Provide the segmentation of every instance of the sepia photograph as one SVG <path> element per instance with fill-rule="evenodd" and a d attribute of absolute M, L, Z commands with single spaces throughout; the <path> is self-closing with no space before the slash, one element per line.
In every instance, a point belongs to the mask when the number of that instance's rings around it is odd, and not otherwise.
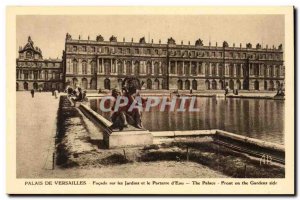
<path fill-rule="evenodd" d="M 15 134 L 12 138 L 15 143 L 15 167 L 10 170 L 18 181 L 23 180 L 22 186 L 32 188 L 37 186 L 54 185 L 89 186 L 98 187 L 110 184 L 109 180 L 121 179 L 123 183 L 115 181 L 131 193 L 131 188 L 145 184 L 155 187 L 180 186 L 226 187 L 237 185 L 236 180 L 254 187 L 270 187 L 293 177 L 293 161 L 286 159 L 293 157 L 294 149 L 293 115 L 287 107 L 293 106 L 294 80 L 293 50 L 287 48 L 293 37 L 293 32 L 287 32 L 287 12 L 293 17 L 293 7 L 279 7 L 271 14 L 264 11 L 244 13 L 238 8 L 231 8 L 242 13 L 206 13 L 188 12 L 177 14 L 171 10 L 169 14 L 146 12 L 134 13 L 138 8 L 117 9 L 105 14 L 95 14 L 94 10 L 88 14 L 63 14 L 58 9 L 58 14 L 50 14 L 40 9 L 40 13 L 14 14 L 15 20 L 13 43 L 9 43 L 15 64 L 9 67 L 12 78 L 8 80 L 13 89 L 15 113 Z M 49 179 L 59 179 L 50 184 Z M 265 193 L 260 188 L 257 193 Z M 141 183 L 140 179 L 148 180 Z"/>

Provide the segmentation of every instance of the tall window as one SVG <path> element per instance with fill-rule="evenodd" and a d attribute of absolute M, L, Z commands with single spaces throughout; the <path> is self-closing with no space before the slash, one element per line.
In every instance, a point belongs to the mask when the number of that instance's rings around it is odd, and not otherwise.
<path fill-rule="evenodd" d="M 105 74 L 110 74 L 111 72 L 111 68 L 110 63 L 111 62 L 107 61 L 104 63 Z"/>
<path fill-rule="evenodd" d="M 77 60 L 73 60 L 73 73 L 76 74 L 78 73 L 78 64 Z"/>
<path fill-rule="evenodd" d="M 126 72 L 127 74 L 131 74 L 132 72 L 132 68 L 131 63 L 132 62 L 128 61 L 126 63 Z"/>
<path fill-rule="evenodd" d="M 87 63 L 88 62 L 84 61 L 82 63 L 82 74 L 87 74 Z"/>
<path fill-rule="evenodd" d="M 176 71 L 175 67 L 175 63 L 173 62 L 171 62 L 171 74 L 175 74 L 176 72 L 174 71 Z"/>
<path fill-rule="evenodd" d="M 24 71 L 24 79 L 28 79 L 28 71 Z"/>
<path fill-rule="evenodd" d="M 148 61 L 146 65 L 147 73 L 148 74 L 152 74 L 152 69 L 150 61 L 149 63 Z"/>
<path fill-rule="evenodd" d="M 48 80 L 48 71 L 45 71 L 45 80 Z"/>
<path fill-rule="evenodd" d="M 96 64 L 95 60 L 94 62 L 93 60 L 91 63 L 91 74 L 93 74 L 97 73 Z"/>
<path fill-rule="evenodd" d="M 124 73 L 123 64 L 121 61 L 118 61 L 117 65 L 118 67 L 118 74 L 123 74 Z"/>
<path fill-rule="evenodd" d="M 38 72 L 36 71 L 34 71 L 34 80 L 37 80 L 38 78 Z"/>

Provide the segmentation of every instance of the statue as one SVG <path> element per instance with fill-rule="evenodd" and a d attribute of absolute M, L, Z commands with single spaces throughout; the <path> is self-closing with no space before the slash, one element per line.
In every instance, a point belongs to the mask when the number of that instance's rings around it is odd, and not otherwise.
<path fill-rule="evenodd" d="M 246 48 L 252 48 L 252 44 L 251 43 L 247 43 L 246 46 Z"/>
<path fill-rule="evenodd" d="M 72 40 L 72 36 L 68 33 L 66 33 L 66 40 Z"/>
<path fill-rule="evenodd" d="M 226 42 L 228 41 L 224 41 L 223 43 L 223 47 L 229 47 L 228 43 Z"/>
<path fill-rule="evenodd" d="M 175 40 L 171 37 L 172 38 L 169 38 L 167 43 L 169 44 L 176 45 L 176 44 Z"/>
<path fill-rule="evenodd" d="M 195 46 L 203 46 L 203 40 L 199 39 L 197 41 L 196 39 Z"/>
<path fill-rule="evenodd" d="M 261 47 L 261 44 L 257 43 L 256 48 L 257 49 L 261 49 L 262 45 Z"/>
<path fill-rule="evenodd" d="M 141 111 L 139 108 L 135 108 L 131 110 L 129 110 L 130 106 L 133 104 L 141 103 L 136 100 L 137 97 L 141 98 L 139 95 L 138 91 L 141 87 L 137 79 L 133 78 L 125 78 L 123 82 L 122 83 L 122 92 L 117 89 L 113 89 L 112 92 L 112 96 L 116 99 L 121 95 L 127 98 L 128 98 L 128 104 L 123 106 L 120 106 L 116 112 L 115 110 L 111 117 L 112 123 L 111 128 L 114 129 L 119 129 L 121 132 L 124 128 L 128 127 L 128 123 L 129 124 L 139 129 L 143 129 L 141 118 Z M 115 105 L 114 103 L 113 109 L 115 109 Z M 140 99 L 144 102 L 146 100 Z"/>
<path fill-rule="evenodd" d="M 282 50 L 283 45 L 281 43 L 278 47 L 279 50 Z"/>
<path fill-rule="evenodd" d="M 104 37 L 103 39 L 102 35 L 98 35 L 97 37 L 96 35 L 96 41 L 99 42 L 103 42 L 104 41 Z"/>
<path fill-rule="evenodd" d="M 145 37 L 141 37 L 143 38 L 140 38 L 139 43 L 141 44 L 145 44 L 146 42 Z"/>
<path fill-rule="evenodd" d="M 112 35 L 110 38 L 110 42 L 117 42 L 117 37 L 116 37 Z"/>

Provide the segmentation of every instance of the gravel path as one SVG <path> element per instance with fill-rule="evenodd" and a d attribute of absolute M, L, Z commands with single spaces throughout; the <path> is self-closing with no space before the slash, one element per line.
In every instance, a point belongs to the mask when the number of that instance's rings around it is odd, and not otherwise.
<path fill-rule="evenodd" d="M 35 97 L 33 99 L 29 91 L 27 92 L 17 92 L 17 106 L 16 104 L 17 119 L 17 178 L 35 178 L 41 176 L 52 168 L 52 154 L 54 146 L 54 137 L 56 133 L 56 121 L 59 99 L 60 98 L 55 99 L 50 92 L 44 93 L 35 93 Z"/>

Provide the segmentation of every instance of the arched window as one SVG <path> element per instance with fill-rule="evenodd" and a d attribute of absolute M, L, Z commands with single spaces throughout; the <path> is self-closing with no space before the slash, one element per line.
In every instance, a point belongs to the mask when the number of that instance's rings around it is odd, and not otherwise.
<path fill-rule="evenodd" d="M 185 64 L 184 71 L 185 69 L 185 74 L 188 75 L 190 74 L 190 64 L 191 63 L 187 62 Z"/>
<path fill-rule="evenodd" d="M 234 76 L 234 65 L 230 65 L 229 68 L 229 74 L 230 76 Z"/>
<path fill-rule="evenodd" d="M 192 62 L 191 71 L 192 75 L 195 75 L 193 76 L 197 75 L 197 70 L 196 63 L 194 62 Z"/>
<path fill-rule="evenodd" d="M 77 60 L 73 60 L 73 74 L 77 74 L 78 72 L 78 64 Z"/>
<path fill-rule="evenodd" d="M 212 75 L 215 76 L 216 76 L 216 65 L 214 64 L 212 64 Z"/>
<path fill-rule="evenodd" d="M 160 89 L 159 86 L 160 84 L 158 79 L 155 79 L 154 84 L 154 88 L 155 90 L 159 90 Z"/>
<path fill-rule="evenodd" d="M 177 86 L 178 90 L 182 90 L 183 88 L 183 84 L 182 80 L 178 80 L 177 82 Z"/>
<path fill-rule="evenodd" d="M 206 80 L 205 82 L 206 90 L 210 90 L 210 84 L 209 80 Z"/>
<path fill-rule="evenodd" d="M 154 74 L 157 75 L 159 74 L 159 64 L 160 63 L 156 62 L 154 64 Z"/>
<path fill-rule="evenodd" d="M 147 62 L 146 66 L 146 70 L 148 75 L 152 74 L 152 70 L 151 63 L 149 62 Z"/>
<path fill-rule="evenodd" d="M 104 66 L 105 74 L 108 75 L 111 73 L 111 64 L 107 59 L 104 63 Z"/>
<path fill-rule="evenodd" d="M 151 79 L 147 79 L 147 89 L 152 89 L 152 83 Z"/>
<path fill-rule="evenodd" d="M 256 80 L 254 83 L 254 90 L 259 90 L 259 82 Z"/>
<path fill-rule="evenodd" d="M 124 73 L 123 64 L 121 61 L 118 61 L 117 65 L 118 67 L 118 74 L 123 74 Z"/>
<path fill-rule="evenodd" d="M 131 63 L 132 62 L 128 61 L 126 63 L 126 74 L 130 75 L 131 73 L 132 75 L 132 68 Z"/>
<path fill-rule="evenodd" d="M 210 72 L 209 74 L 209 66 L 206 62 L 205 67 L 205 75 L 208 76 L 209 76 Z"/>
<path fill-rule="evenodd" d="M 87 74 L 87 63 L 88 62 L 84 61 L 82 63 L 82 74 Z"/>
<path fill-rule="evenodd" d="M 223 66 L 221 63 L 218 67 L 218 74 L 221 78 L 224 74 L 223 72 L 224 70 L 223 71 Z"/>
<path fill-rule="evenodd" d="M 110 90 L 110 81 L 107 77 L 104 81 L 104 89 L 106 89 Z"/>
<path fill-rule="evenodd" d="M 97 72 L 96 62 L 95 61 L 91 61 L 90 65 L 91 63 L 91 74 L 96 74 Z"/>
<path fill-rule="evenodd" d="M 185 82 L 185 90 L 189 90 L 190 88 L 190 82 L 191 81 L 187 80 Z"/>
<path fill-rule="evenodd" d="M 215 90 L 217 89 L 217 83 L 214 79 L 212 82 L 212 89 Z"/>
<path fill-rule="evenodd" d="M 183 73 L 183 62 L 178 62 L 178 75 L 182 75 Z"/>
<path fill-rule="evenodd" d="M 197 82 L 198 81 L 194 80 L 192 82 L 192 88 L 193 90 L 197 90 Z"/>
<path fill-rule="evenodd" d="M 232 91 L 234 88 L 234 82 L 235 81 L 231 80 L 229 82 L 229 87 Z"/>
<path fill-rule="evenodd" d="M 140 65 L 139 61 L 136 61 L 134 64 L 134 73 L 135 75 L 139 75 L 140 71 Z"/>
<path fill-rule="evenodd" d="M 175 74 L 176 72 L 175 73 L 176 69 L 175 66 L 175 62 L 171 62 L 170 65 L 170 69 L 171 67 L 170 72 L 171 74 Z"/>
<path fill-rule="evenodd" d="M 81 83 L 82 81 L 81 85 L 82 89 L 87 89 L 87 79 L 86 78 L 82 78 L 82 79 Z"/>

